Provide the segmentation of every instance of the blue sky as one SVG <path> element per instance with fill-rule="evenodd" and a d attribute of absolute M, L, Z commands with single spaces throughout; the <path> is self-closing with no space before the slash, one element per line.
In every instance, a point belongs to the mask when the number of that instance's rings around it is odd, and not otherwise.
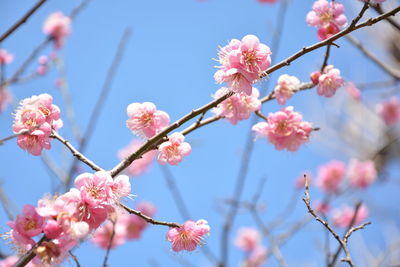
<path fill-rule="evenodd" d="M 105 78 L 106 73 L 124 29 L 130 26 L 132 34 L 109 94 L 102 109 L 98 111 L 99 121 L 88 146 L 86 155 L 104 168 L 110 169 L 118 162 L 117 151 L 129 143 L 133 136 L 125 126 L 127 105 L 134 102 L 152 101 L 160 109 L 168 112 L 173 122 L 194 108 L 209 102 L 213 93 L 220 87 L 213 79 L 218 48 L 233 38 L 240 39 L 247 34 L 256 34 L 264 44 L 271 45 L 279 5 L 263 5 L 254 0 L 210 0 L 201 2 L 192 0 L 158 1 L 103 1 L 91 1 L 72 24 L 72 32 L 60 54 L 65 63 L 67 80 L 73 97 L 73 103 L 81 130 L 85 128 Z M 194 220 L 203 218 L 209 221 L 212 231 L 206 242 L 218 256 L 222 218 L 219 207 L 224 207 L 223 200 L 231 197 L 235 180 L 239 169 L 246 136 L 251 126 L 249 119 L 234 126 L 222 120 L 192 133 L 186 139 L 192 144 L 193 152 L 180 165 L 170 167 Z M 327 150 L 318 140 L 324 139 L 324 128 L 314 133 L 310 142 L 295 153 L 276 150 L 264 140 L 258 140 L 250 163 L 249 174 L 242 199 L 249 201 L 258 187 L 261 178 L 266 177 L 267 181 L 261 200 L 267 206 L 262 218 L 268 221 L 281 211 L 289 200 L 293 190 L 293 182 L 305 169 L 314 172 L 319 165 L 333 158 L 347 160 L 348 156 Z M 52 189 L 52 178 L 38 157 L 31 156 L 17 147 L 13 139 L 0 147 L 1 167 L 0 175 L 4 189 L 20 211 L 24 203 L 36 204 L 37 200 Z M 150 262 L 156 262 L 161 266 L 179 266 L 179 261 L 187 260 L 198 266 L 209 266 L 207 261 L 200 252 L 176 254 L 170 251 L 170 244 L 165 241 L 166 228 L 150 226 L 140 241 L 127 243 L 112 252 L 109 262 L 110 266 L 151 266 Z M 43 40 L 42 23 L 49 14 L 59 10 L 67 14 L 81 2 L 55 0 L 47 3 L 24 25 L 3 43 L 2 47 L 15 54 L 15 61 L 7 67 L 7 74 L 13 73 L 34 47 Z M 156 219 L 182 222 L 157 162 L 139 179 L 132 180 L 132 193 L 138 197 L 133 201 L 126 201 L 132 207 L 136 201 L 146 200 L 153 202 L 158 208 Z M 296 52 L 304 46 L 317 42 L 315 29 L 306 25 L 305 17 L 313 1 L 290 1 L 279 53 L 272 52 L 274 61 L 280 60 Z M 313 222 L 282 249 L 290 266 L 322 264 L 323 259 L 319 244 L 323 242 L 320 224 Z M 388 77 L 367 61 L 344 40 L 339 40 L 340 49 L 332 48 L 332 64 L 340 68 L 345 78 L 357 82 L 384 80 Z M 260 89 L 273 86 L 278 76 L 284 73 L 295 75 L 304 81 L 308 80 L 309 73 L 319 68 L 325 50 L 317 50 L 301 58 L 288 67 L 278 71 L 257 85 Z M 297 95 L 287 103 L 304 114 L 305 120 L 323 119 L 334 101 L 320 97 L 312 90 Z M 58 74 L 52 69 L 46 76 L 25 84 L 10 87 L 16 101 L 34 94 L 47 93 L 53 95 L 55 103 L 63 110 L 62 99 L 54 84 Z M 32 6 L 32 1 L 14 1 L 0 0 L 0 32 L 3 32 Z M 359 199 L 379 199 L 385 193 L 385 202 L 398 203 L 398 186 L 379 185 L 366 192 L 344 198 L 350 204 Z M 100 266 L 105 252 L 86 241 L 75 252 L 83 266 Z M 10 107 L 0 115 L 0 132 L 3 137 L 11 134 L 12 111 Z M 52 156 L 60 166 L 68 166 L 71 158 L 60 145 L 53 142 Z M 363 235 L 382 245 L 383 239 L 380 233 L 383 222 L 378 217 L 376 222 Z M 231 234 L 231 242 L 239 226 L 256 226 L 248 212 L 240 211 Z M 288 221 L 299 219 L 307 213 L 299 196 L 295 208 Z M 243 254 L 232 245 L 230 249 L 230 266 L 237 266 Z M 357 2 L 344 0 L 349 18 L 355 14 L 353 8 L 360 8 Z M 365 103 L 375 103 L 381 95 L 371 92 L 365 95 Z M 271 102 L 263 106 L 263 113 L 277 111 L 279 106 Z M 69 128 L 67 124 L 59 133 L 73 141 Z M 7 231 L 5 214 L 0 212 L 1 226 Z M 320 195 L 315 188 L 311 196 L 317 200 Z M 373 49 L 379 49 L 379 43 L 370 41 Z M 0 246 L 1 251 L 9 251 L 3 242 Z M 358 37 L 368 40 L 364 30 Z M 271 258 L 269 266 L 276 266 L 276 261 Z M 35 62 L 27 72 L 31 72 L 37 67 Z M 49 47 L 42 54 L 49 54 L 53 48 Z"/>

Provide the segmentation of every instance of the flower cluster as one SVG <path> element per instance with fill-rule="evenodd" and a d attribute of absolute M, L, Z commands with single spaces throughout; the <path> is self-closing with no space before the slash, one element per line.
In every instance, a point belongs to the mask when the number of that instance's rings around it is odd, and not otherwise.
<path fill-rule="evenodd" d="M 52 104 L 53 100 L 49 94 L 42 94 L 37 96 L 35 95 L 30 98 L 26 98 L 20 102 L 20 107 L 16 112 L 13 127 L 14 134 L 18 134 L 17 143 L 22 149 L 26 150 L 33 155 L 41 155 L 42 149 L 51 149 L 50 138 L 52 130 L 58 131 L 57 130 L 62 127 L 63 123 L 60 117 L 60 110 L 56 105 Z M 21 132 L 26 132 L 28 133 L 21 134 Z"/>
<path fill-rule="evenodd" d="M 195 250 L 197 246 L 202 244 L 203 236 L 209 233 L 210 227 L 207 221 L 202 219 L 195 222 L 190 220 L 185 222 L 181 227 L 175 228 L 170 228 L 166 236 L 167 240 L 172 243 L 172 251 L 178 252 L 184 250 L 191 251 Z"/>
<path fill-rule="evenodd" d="M 267 250 L 261 243 L 261 235 L 259 231 L 253 228 L 249 227 L 244 227 L 239 229 L 237 236 L 235 240 L 235 245 L 245 252 L 247 255 L 243 266 L 248 266 L 255 267 L 262 266 L 266 259 Z"/>
<path fill-rule="evenodd" d="M 55 12 L 48 16 L 43 26 L 43 32 L 51 37 L 54 41 L 55 47 L 57 48 L 61 48 L 64 42 L 64 39 L 69 35 L 71 31 L 70 28 L 71 20 L 68 16 L 64 16 L 62 12 Z"/>
<path fill-rule="evenodd" d="M 91 240 L 100 247 L 106 250 L 110 244 L 111 238 L 112 238 L 111 248 L 121 245 L 127 241 L 132 240 L 140 239 L 142 232 L 147 228 L 148 224 L 145 220 L 135 215 L 124 213 L 121 211 L 116 210 L 114 218 L 111 220 L 109 220 L 96 230 Z M 151 217 L 155 214 L 156 210 L 155 206 L 148 202 L 143 202 L 136 205 L 136 210 L 140 211 L 144 215 Z"/>
<path fill-rule="evenodd" d="M 288 106 L 275 113 L 269 113 L 267 122 L 260 122 L 254 125 L 252 129 L 256 134 L 257 136 L 266 137 L 270 143 L 274 145 L 277 150 L 281 150 L 286 149 L 290 151 L 297 151 L 300 145 L 301 145 L 308 141 L 311 133 L 313 129 L 310 123 L 303 120 L 302 115 L 299 113 L 294 111 L 292 106 Z"/>
<path fill-rule="evenodd" d="M 332 65 L 328 65 L 324 68 L 322 73 L 318 72 L 313 72 L 311 75 L 311 79 L 314 84 L 317 84 L 317 91 L 318 95 L 327 97 L 331 97 L 336 93 L 337 89 L 341 87 L 344 83 L 344 81 L 340 74 L 340 70 L 333 67 L 335 66 Z"/>
<path fill-rule="evenodd" d="M 396 98 L 398 97 L 393 97 L 388 100 L 384 102 L 377 105 L 377 112 L 383 120 L 387 126 L 391 126 L 395 124 L 400 121 L 400 101 Z"/>
<path fill-rule="evenodd" d="M 320 40 L 326 39 L 339 32 L 341 27 L 345 26 L 347 22 L 347 18 L 344 14 L 344 6 L 336 1 L 329 2 L 326 0 L 317 0 L 313 5 L 312 10 L 307 14 L 306 19 L 307 24 L 318 28 L 317 35 Z"/>
<path fill-rule="evenodd" d="M 164 142 L 160 145 L 158 150 L 159 152 L 157 159 L 159 163 L 163 165 L 167 163 L 173 165 L 177 165 L 182 161 L 183 157 L 189 155 L 191 152 L 191 148 L 190 144 L 184 141 L 185 137 L 181 133 L 177 132 L 169 136 L 168 141 Z"/>
<path fill-rule="evenodd" d="M 253 87 L 252 89 L 252 93 L 249 95 L 243 92 L 237 93 L 220 103 L 213 111 L 217 116 L 223 117 L 228 120 L 231 124 L 236 125 L 239 120 L 243 120 L 248 119 L 253 112 L 260 110 L 261 106 L 261 101 L 258 99 L 259 95 L 259 91 Z M 214 95 L 216 99 L 222 96 L 227 92 L 227 88 L 223 87 L 218 90 Z"/>
<path fill-rule="evenodd" d="M 274 90 L 274 94 L 277 101 L 279 105 L 285 105 L 287 100 L 291 98 L 295 91 L 299 87 L 300 83 L 300 81 L 297 77 L 288 75 L 286 74 L 282 74 L 278 79 L 278 83 L 275 88 Z"/>
<path fill-rule="evenodd" d="M 257 37 L 253 35 L 246 35 L 242 40 L 232 39 L 226 47 L 222 47 L 219 53 L 219 62 L 222 66 L 218 66 L 219 70 L 215 73 L 214 77 L 217 83 L 227 82 L 229 89 L 230 89 L 236 92 L 243 92 L 248 95 L 252 95 L 252 86 L 259 78 L 260 74 L 268 68 L 271 62 L 271 52 L 269 47 L 261 43 Z"/>
<path fill-rule="evenodd" d="M 78 244 L 80 240 L 84 238 L 101 224 L 114 209 L 114 204 L 122 197 L 129 196 L 131 189 L 128 177 L 124 175 L 120 175 L 113 180 L 107 172 L 100 171 L 93 174 L 89 173 L 85 173 L 78 176 L 75 181 L 76 188 L 69 189 L 70 191 L 60 196 L 51 198 L 46 197 L 40 200 L 36 208 L 31 205 L 25 205 L 21 214 L 17 216 L 16 220 L 8 223 L 11 228 L 10 235 L 11 239 L 20 252 L 28 251 L 35 243 L 33 238 L 43 234 L 49 239 L 45 241 L 36 249 L 36 257 L 32 260 L 36 264 L 45 264 L 49 266 L 53 266 L 59 264 L 67 255 L 69 250 Z"/>
<path fill-rule="evenodd" d="M 149 166 L 152 162 L 155 156 L 156 152 L 152 150 L 143 154 L 141 158 L 136 160 L 125 169 L 124 171 L 127 175 L 132 176 L 138 176 L 144 173 L 149 167 Z M 118 151 L 118 156 L 120 160 L 122 160 L 127 157 L 131 154 L 135 152 L 143 143 L 143 142 L 137 139 L 135 139 L 127 146 Z"/>

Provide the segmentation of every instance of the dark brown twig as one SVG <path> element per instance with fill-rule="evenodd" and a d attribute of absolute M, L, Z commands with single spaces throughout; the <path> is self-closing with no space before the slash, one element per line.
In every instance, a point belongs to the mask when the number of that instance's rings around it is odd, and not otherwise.
<path fill-rule="evenodd" d="M 22 256 L 19 259 L 12 267 L 22 267 L 26 265 L 36 256 L 35 251 L 42 243 L 49 240 L 46 236 L 43 236 L 33 247 Z"/>
<path fill-rule="evenodd" d="M 71 256 L 74 261 L 76 265 L 76 267 L 81 267 L 81 266 L 78 259 L 72 252 L 73 251 L 69 251 L 70 256 Z"/>
<path fill-rule="evenodd" d="M 115 234 L 115 232 L 116 218 L 113 220 L 109 220 L 111 221 L 113 225 L 112 227 L 112 231 L 109 242 L 107 248 L 103 263 L 103 267 L 107 267 L 108 265 L 107 263 L 112 246 L 113 241 Z"/>
<path fill-rule="evenodd" d="M 386 21 L 390 23 L 393 27 L 400 31 L 400 24 L 396 21 L 389 17 L 390 18 L 386 18 Z M 379 5 L 372 6 L 372 7 L 377 13 L 381 15 L 385 13 L 382 8 L 381 5 L 377 4 Z"/>

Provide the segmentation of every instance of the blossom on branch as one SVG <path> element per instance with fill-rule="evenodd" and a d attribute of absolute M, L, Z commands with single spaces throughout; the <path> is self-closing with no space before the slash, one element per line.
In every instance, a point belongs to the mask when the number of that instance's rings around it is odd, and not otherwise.
<path fill-rule="evenodd" d="M 365 188 L 367 187 L 376 180 L 377 176 L 377 172 L 375 167 L 375 163 L 371 160 L 363 161 L 359 161 L 355 159 L 353 159 L 352 161 L 351 159 L 348 169 L 348 175 L 350 183 L 352 186 L 360 188 Z"/>
<path fill-rule="evenodd" d="M 209 233 L 210 227 L 206 220 L 199 220 L 196 222 L 189 220 L 184 223 L 181 227 L 175 228 L 170 228 L 168 232 L 166 237 L 168 241 L 172 243 L 172 251 L 178 252 L 183 250 L 192 251 L 196 249 L 198 245 L 201 245 L 203 240 L 203 236 Z"/>
<path fill-rule="evenodd" d="M 338 161 L 335 160 L 323 165 L 319 167 L 318 171 L 317 180 L 317 186 L 323 191 L 327 193 L 337 193 L 339 189 L 340 184 L 342 181 L 345 175 L 345 171 L 346 167 L 344 162 Z"/>
<path fill-rule="evenodd" d="M 182 161 L 183 157 L 189 155 L 191 152 L 191 148 L 190 144 L 184 141 L 185 137 L 181 133 L 177 132 L 172 134 L 172 135 L 168 137 L 169 140 L 161 144 L 158 149 L 159 153 L 157 159 L 160 164 L 164 165 L 168 163 L 172 165 L 176 165 Z"/>
<path fill-rule="evenodd" d="M 341 209 L 337 209 L 333 211 L 333 223 L 336 227 L 345 228 L 349 227 L 353 219 L 354 215 L 355 217 L 354 226 L 358 225 L 368 217 L 368 211 L 367 207 L 363 204 L 359 207 L 357 214 L 355 216 L 355 209 L 351 207 L 347 206 L 343 206 Z"/>
<path fill-rule="evenodd" d="M 378 114 L 383 120 L 386 124 L 387 126 L 391 126 L 395 124 L 399 121 L 400 121 L 400 102 L 397 97 L 393 96 L 392 98 L 377 105 L 376 109 Z"/>
<path fill-rule="evenodd" d="M 258 99 L 259 95 L 259 91 L 253 87 L 251 95 L 247 95 L 245 92 L 236 93 L 230 97 L 219 104 L 213 111 L 217 116 L 223 117 L 228 120 L 231 124 L 236 125 L 239 120 L 244 120 L 249 118 L 252 113 L 259 110 L 261 106 L 261 101 Z M 214 94 L 214 98 L 216 99 L 222 96 L 227 93 L 228 88 L 222 87 Z"/>
<path fill-rule="evenodd" d="M 71 21 L 70 17 L 66 16 L 61 12 L 55 12 L 48 16 L 48 17 L 44 23 L 43 28 L 43 32 L 51 37 L 54 41 L 55 47 L 59 49 L 60 48 L 61 48 L 64 42 L 64 40 L 70 33 L 71 32 L 70 27 Z"/>
<path fill-rule="evenodd" d="M 328 97 L 332 97 L 336 92 L 344 83 L 344 81 L 340 74 L 340 70 L 333 67 L 335 66 L 332 65 L 327 65 L 324 69 L 321 75 L 319 75 L 318 80 L 317 91 L 318 95 Z"/>
<path fill-rule="evenodd" d="M 258 81 L 260 74 L 270 66 L 271 62 L 271 52 L 269 47 L 261 43 L 257 37 L 253 35 L 246 35 L 242 40 L 232 39 L 227 46 L 221 48 L 218 55 L 219 57 L 218 62 L 222 65 L 217 67 L 220 69 L 215 73 L 214 77 L 217 83 L 221 83 L 225 82 L 228 83 L 228 87 L 235 92 L 243 92 L 250 96 L 252 92 L 252 84 Z"/>
<path fill-rule="evenodd" d="M 132 176 L 138 176 L 144 173 L 149 167 L 151 163 L 152 163 L 156 153 L 157 153 L 154 149 L 143 154 L 142 157 L 132 162 L 124 171 L 127 175 Z M 140 148 L 143 143 L 142 141 L 136 139 L 136 140 L 131 141 L 131 143 L 127 146 L 118 151 L 118 157 L 121 161 L 122 160 L 126 158 Z"/>
<path fill-rule="evenodd" d="M 278 79 L 278 83 L 275 88 L 274 90 L 274 94 L 277 101 L 279 105 L 285 105 L 287 100 L 291 98 L 295 91 L 299 87 L 300 83 L 300 81 L 297 77 L 288 75 L 286 74 L 282 74 Z"/>
<path fill-rule="evenodd" d="M 292 106 L 288 106 L 275 113 L 269 113 L 267 122 L 260 122 L 254 125 L 252 129 L 256 134 L 257 137 L 266 137 L 270 143 L 274 145 L 277 150 L 281 150 L 286 149 L 290 151 L 297 151 L 300 146 L 308 141 L 311 133 L 313 129 L 311 123 L 304 121 L 302 115 L 299 113 L 294 111 Z"/>

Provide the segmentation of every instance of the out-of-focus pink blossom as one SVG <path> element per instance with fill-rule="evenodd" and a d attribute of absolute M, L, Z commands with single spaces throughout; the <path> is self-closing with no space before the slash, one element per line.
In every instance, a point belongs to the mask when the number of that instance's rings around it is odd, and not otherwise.
<path fill-rule="evenodd" d="M 331 208 L 329 204 L 330 203 L 317 201 L 315 207 L 315 211 L 316 211 L 321 214 L 324 215 L 328 214 Z"/>
<path fill-rule="evenodd" d="M 119 216 L 118 223 L 119 223 L 125 226 L 126 232 L 126 239 L 129 240 L 134 239 L 138 239 L 140 238 L 143 231 L 148 225 L 148 223 L 143 219 L 135 215 L 129 214 L 120 214 Z M 151 203 L 147 202 L 141 202 L 136 206 L 136 210 L 140 211 L 143 214 L 150 217 L 153 217 L 156 211 L 156 210 L 155 206 Z"/>
<path fill-rule="evenodd" d="M 12 101 L 12 97 L 10 93 L 6 87 L 1 87 L 0 85 L 0 112 L 3 112 L 6 108 L 11 102 Z"/>
<path fill-rule="evenodd" d="M 115 223 L 108 221 L 107 222 L 98 228 L 95 232 L 91 240 L 94 243 L 100 247 L 104 249 L 108 249 L 108 247 L 113 248 L 120 245 L 124 243 L 126 239 L 126 228 L 121 224 L 117 222 Z M 111 238 L 112 238 L 112 242 L 111 242 Z M 110 245 L 110 241 L 111 243 L 111 247 Z"/>
<path fill-rule="evenodd" d="M 349 227 L 355 214 L 355 209 L 351 207 L 347 206 L 343 206 L 341 209 L 337 209 L 333 211 L 333 224 L 337 227 L 345 228 Z M 368 217 L 368 210 L 367 208 L 363 203 L 358 210 L 354 223 L 354 225 L 358 225 Z"/>
<path fill-rule="evenodd" d="M 367 187 L 376 180 L 377 176 L 377 172 L 375 167 L 375 163 L 371 160 L 365 161 L 359 161 L 355 159 L 353 159 L 350 163 L 348 169 L 348 175 L 350 183 L 352 186 L 360 188 L 365 188 Z"/>
<path fill-rule="evenodd" d="M 355 84 L 351 82 L 347 82 L 346 87 L 345 86 L 346 91 L 352 99 L 356 101 L 360 101 L 361 99 L 361 91 L 357 88 Z"/>
<path fill-rule="evenodd" d="M 318 28 L 318 37 L 321 41 L 339 32 L 341 27 L 345 26 L 347 22 L 347 18 L 344 14 L 344 6 L 336 1 L 329 2 L 326 0 L 317 0 L 313 5 L 312 10 L 307 14 L 306 19 L 307 24 Z"/>
<path fill-rule="evenodd" d="M 245 260 L 245 261 L 243 265 L 245 267 L 262 267 L 265 262 L 267 258 L 267 254 L 268 252 L 266 248 L 261 245 L 257 247 L 250 253 L 249 257 Z"/>
<path fill-rule="evenodd" d="M 55 45 L 56 48 L 61 48 L 64 42 L 64 39 L 69 35 L 71 31 L 70 28 L 71 20 L 68 16 L 64 16 L 62 12 L 55 12 L 48 16 L 43 26 L 43 31 L 46 35 L 47 34 L 53 38 Z"/>
<path fill-rule="evenodd" d="M 228 87 L 235 92 L 243 92 L 250 96 L 252 92 L 252 86 L 259 78 L 260 74 L 268 68 L 271 62 L 271 57 L 270 59 L 271 52 L 269 47 L 261 43 L 257 37 L 253 35 L 246 35 L 242 40 L 232 39 L 228 45 L 224 47 L 222 47 L 219 53 L 219 60 L 220 66 L 218 66 L 219 70 L 215 73 L 214 77 L 218 84 L 224 82 L 228 83 Z"/>
<path fill-rule="evenodd" d="M 388 100 L 377 105 L 377 112 L 381 117 L 383 119 L 387 126 L 391 126 L 395 124 L 399 121 L 400 121 L 400 102 L 397 97 L 394 96 Z"/>
<path fill-rule="evenodd" d="M 19 257 L 15 256 L 9 256 L 1 260 L 0 261 L 0 267 L 11 267 L 18 261 Z"/>
<path fill-rule="evenodd" d="M 261 106 L 261 101 L 258 99 L 259 95 L 259 91 L 253 87 L 251 95 L 248 95 L 242 92 L 236 93 L 232 96 L 220 103 L 217 107 L 212 110 L 217 115 L 225 118 L 235 126 L 239 120 L 244 120 L 249 118 L 252 112 L 259 110 Z M 216 99 L 222 96 L 226 93 L 228 89 L 223 87 L 218 90 L 217 91 L 214 96 Z"/>
<path fill-rule="evenodd" d="M 125 173 L 130 176 L 138 176 L 142 174 L 148 169 L 154 158 L 157 152 L 155 150 L 151 150 L 151 151 L 145 153 L 141 158 L 136 160 L 129 165 L 125 170 Z M 121 160 L 126 158 L 133 153 L 139 148 L 140 148 L 143 143 L 143 142 L 137 139 L 135 139 L 127 146 L 118 151 L 118 158 Z"/>
<path fill-rule="evenodd" d="M 317 90 L 318 95 L 327 97 L 331 97 L 336 93 L 337 89 L 341 87 L 344 83 L 344 81 L 340 74 L 340 70 L 336 69 L 333 65 L 329 65 L 324 68 L 323 73 L 319 76 Z"/>
<path fill-rule="evenodd" d="M 278 79 L 278 83 L 275 88 L 274 90 L 274 94 L 278 103 L 281 105 L 285 105 L 287 100 L 291 98 L 294 93 L 295 90 L 298 89 L 299 85 L 300 85 L 300 81 L 297 77 L 288 75 L 286 74 L 282 74 Z"/>
<path fill-rule="evenodd" d="M 181 133 L 177 132 L 169 136 L 169 140 L 161 144 L 158 149 L 159 153 L 157 159 L 159 163 L 163 165 L 167 163 L 172 165 L 176 165 L 181 162 L 183 158 L 191 153 L 191 148 L 190 144 L 184 141 L 185 137 Z"/>
<path fill-rule="evenodd" d="M 189 220 L 184 223 L 181 227 L 177 228 L 170 228 L 167 234 L 167 240 L 172 243 L 172 251 L 178 252 L 183 250 L 192 251 L 196 249 L 197 245 L 201 245 L 203 238 L 203 236 L 209 233 L 210 229 L 207 221 L 203 220 L 199 220 L 196 222 Z"/>
<path fill-rule="evenodd" d="M 312 177 L 310 172 L 306 172 L 298 177 L 295 181 L 295 187 L 298 189 L 304 189 L 305 185 L 305 178 L 307 181 L 307 183 L 309 187 L 312 183 Z"/>
<path fill-rule="evenodd" d="M 338 161 L 335 160 L 323 165 L 319 167 L 317 178 L 317 186 L 323 191 L 329 193 L 336 193 L 339 189 L 340 184 L 342 181 L 344 177 L 346 167 L 344 162 Z"/>
<path fill-rule="evenodd" d="M 299 113 L 294 111 L 292 106 L 288 106 L 275 113 L 269 113 L 268 118 L 268 122 L 260 122 L 253 126 L 252 129 L 258 137 L 266 137 L 270 143 L 272 143 L 278 151 L 279 150 L 286 149 L 290 151 L 297 151 L 300 146 L 309 140 L 310 135 L 313 129 L 309 122 L 303 121 L 303 116 Z"/>
<path fill-rule="evenodd" d="M 244 251 L 248 252 L 253 250 L 260 245 L 261 238 L 261 234 L 260 233 L 257 229 L 249 227 L 244 227 L 239 229 L 237 236 L 235 240 L 235 245 Z"/>
<path fill-rule="evenodd" d="M 278 1 L 276 0 L 258 0 L 258 2 L 263 3 L 272 3 L 270 4 L 275 3 Z"/>
<path fill-rule="evenodd" d="M 129 118 L 126 122 L 127 127 L 135 134 L 149 138 L 153 136 L 159 132 L 169 124 L 170 120 L 169 116 L 166 112 L 157 110 L 155 105 L 150 102 L 146 102 L 142 103 L 133 103 L 127 106 L 127 113 Z"/>
<path fill-rule="evenodd" d="M 6 50 L 4 49 L 0 49 L 0 65 L 3 64 L 8 64 L 12 62 L 14 58 L 14 55 L 10 53 Z"/>

